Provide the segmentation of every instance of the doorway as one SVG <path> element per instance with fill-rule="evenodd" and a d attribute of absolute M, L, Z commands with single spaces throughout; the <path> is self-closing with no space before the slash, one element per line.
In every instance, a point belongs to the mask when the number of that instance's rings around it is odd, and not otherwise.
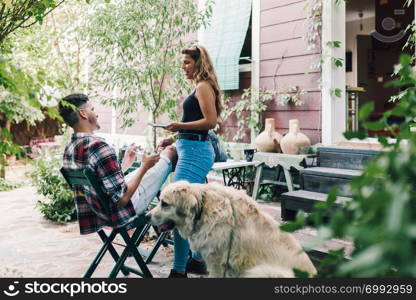
<path fill-rule="evenodd" d="M 374 121 L 380 119 L 384 112 L 395 107 L 395 102 L 391 99 L 401 91 L 397 88 L 385 87 L 386 83 L 394 79 L 394 66 L 399 60 L 400 54 L 404 52 L 413 53 L 414 49 L 403 49 L 409 36 L 404 31 L 414 19 L 415 10 L 414 3 L 410 7 L 404 6 L 406 0 L 349 0 L 346 5 L 346 76 L 348 112 L 348 130 L 358 130 L 363 129 L 357 118 L 358 109 L 367 102 L 374 102 L 375 108 L 369 119 Z M 391 116 L 388 121 L 399 125 L 402 119 L 396 116 Z M 393 136 L 390 132 L 376 131 L 367 133 L 371 136 L 383 134 Z"/>

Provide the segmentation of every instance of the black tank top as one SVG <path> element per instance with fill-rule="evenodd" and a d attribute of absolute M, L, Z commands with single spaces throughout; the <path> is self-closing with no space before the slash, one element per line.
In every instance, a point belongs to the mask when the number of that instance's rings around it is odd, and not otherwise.
<path fill-rule="evenodd" d="M 183 102 L 183 116 L 181 121 L 185 123 L 200 120 L 204 118 L 197 98 L 196 97 L 196 91 L 195 91 L 189 95 Z M 191 133 L 203 135 L 207 135 L 208 134 L 208 130 L 181 130 L 178 132 L 183 133 Z"/>

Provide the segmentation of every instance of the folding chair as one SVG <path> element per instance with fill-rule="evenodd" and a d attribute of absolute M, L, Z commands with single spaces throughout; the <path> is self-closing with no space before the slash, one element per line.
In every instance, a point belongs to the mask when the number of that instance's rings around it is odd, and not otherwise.
<path fill-rule="evenodd" d="M 147 220 L 143 214 L 137 218 L 134 222 L 117 229 L 113 228 L 109 236 L 102 229 L 97 232 L 103 244 L 88 269 L 84 275 L 84 278 L 90 278 L 101 261 L 106 252 L 108 251 L 114 260 L 115 264 L 109 275 L 109 278 L 115 278 L 120 271 L 125 275 L 129 275 L 129 272 L 136 274 L 142 277 L 152 278 L 152 275 L 140 253 L 137 247 L 139 246 L 144 237 L 145 233 L 149 230 L 150 226 L 147 222 Z M 102 190 L 93 171 L 87 168 L 83 170 L 69 171 L 61 167 L 60 171 L 70 186 L 75 185 L 92 186 L 96 192 L 99 200 L 104 208 L 107 215 L 109 215 L 108 198 Z M 125 248 L 120 256 L 112 244 L 115 238 L 119 234 L 120 234 L 125 243 Z M 124 264 L 130 253 L 133 256 L 140 269 L 140 270 L 135 269 Z M 127 229 L 134 228 L 132 236 L 128 235 Z"/>
<path fill-rule="evenodd" d="M 153 226 L 153 228 L 158 237 L 155 244 L 150 252 L 147 252 L 142 249 L 139 249 L 139 251 L 145 259 L 146 264 L 150 264 L 154 257 L 161 245 L 167 246 L 168 244 L 173 245 L 173 241 L 167 237 L 168 233 L 167 231 L 160 233 L 158 231 L 156 226 Z M 124 174 L 126 175 L 137 169 L 140 166 L 140 162 L 135 161 L 132 166 L 126 170 Z M 160 192 L 159 192 L 155 199 L 150 203 L 150 206 L 154 207 L 158 204 Z M 147 231 L 143 233 L 145 234 L 148 231 L 146 230 Z"/>

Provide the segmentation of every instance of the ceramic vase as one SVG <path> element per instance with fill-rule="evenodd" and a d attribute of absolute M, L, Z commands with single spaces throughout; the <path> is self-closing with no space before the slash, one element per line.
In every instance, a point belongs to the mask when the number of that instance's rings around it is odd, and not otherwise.
<path fill-rule="evenodd" d="M 255 140 L 255 144 L 257 148 L 258 151 L 263 152 L 280 152 L 280 142 L 283 136 L 276 131 L 275 130 L 275 121 L 273 118 L 269 118 L 265 120 L 265 130 L 259 134 Z"/>
<path fill-rule="evenodd" d="M 310 139 L 304 134 L 300 132 L 299 127 L 299 120 L 295 119 L 289 120 L 289 131 L 282 139 L 280 143 L 281 148 L 283 153 L 288 154 L 293 154 L 306 153 L 311 144 Z"/>

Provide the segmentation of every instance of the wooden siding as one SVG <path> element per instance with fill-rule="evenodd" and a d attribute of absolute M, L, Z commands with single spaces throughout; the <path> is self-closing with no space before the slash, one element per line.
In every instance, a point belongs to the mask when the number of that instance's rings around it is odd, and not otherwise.
<path fill-rule="evenodd" d="M 300 98 L 305 102 L 300 107 L 292 104 L 283 106 L 272 103 L 263 115 L 263 119 L 268 118 L 275 118 L 276 130 L 283 134 L 287 132 L 290 119 L 299 119 L 301 131 L 308 136 L 313 144 L 321 142 L 321 93 L 319 84 L 320 70 L 310 68 L 311 64 L 320 61 L 320 49 L 307 50 L 307 45 L 303 38 L 305 31 L 305 0 L 261 0 L 260 25 L 260 87 L 283 92 L 290 86 L 298 86 L 307 93 Z"/>
<path fill-rule="evenodd" d="M 315 72 L 308 75 L 310 76 L 305 76 L 305 74 L 286 74 L 274 76 L 262 76 L 261 80 L 262 88 L 273 90 L 278 86 L 282 87 L 292 85 L 295 83 L 305 90 L 309 92 L 313 92 L 320 91 L 319 83 L 320 77 L 320 73 Z"/>
<path fill-rule="evenodd" d="M 304 19 L 303 19 L 291 22 L 279 24 L 272 26 L 268 26 L 260 28 L 260 33 L 262 40 L 261 39 L 262 44 L 278 41 L 291 40 L 297 38 L 302 38 L 306 31 L 306 27 L 304 25 Z"/>
<path fill-rule="evenodd" d="M 279 7 L 286 6 L 290 4 L 300 3 L 301 2 L 305 2 L 302 0 L 261 0 L 261 12 Z"/>
<path fill-rule="evenodd" d="M 244 89 L 251 87 L 251 72 L 240 72 L 239 89 L 232 92 L 230 96 L 232 100 L 231 101 L 230 105 L 234 105 L 238 101 L 240 100 Z M 229 118 L 225 120 L 221 124 L 220 130 L 218 132 L 222 135 L 226 136 L 228 141 L 233 141 L 233 137 L 234 137 L 237 131 L 237 119 L 235 115 L 234 115 Z M 241 142 L 250 143 L 250 133 L 247 128 L 245 138 Z"/>
<path fill-rule="evenodd" d="M 281 4 L 289 1 L 285 1 L 275 0 L 275 7 L 270 7 L 269 9 L 263 10 L 261 8 L 260 23 L 261 28 L 274 25 L 288 23 L 299 20 L 305 19 L 305 13 L 304 8 L 306 1 L 292 1 L 291 3 Z M 262 2 L 261 5 L 262 8 Z"/>

